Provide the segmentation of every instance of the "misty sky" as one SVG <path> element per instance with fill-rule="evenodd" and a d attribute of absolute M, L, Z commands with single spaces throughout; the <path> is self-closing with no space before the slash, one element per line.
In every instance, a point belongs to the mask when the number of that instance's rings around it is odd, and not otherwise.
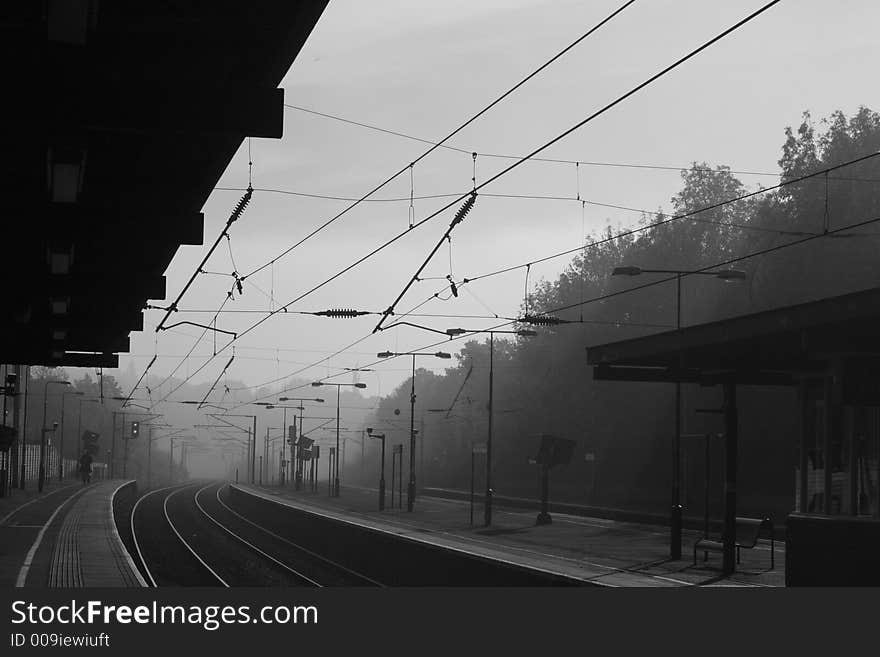
<path fill-rule="evenodd" d="M 684 167 L 696 160 L 740 170 L 775 173 L 786 126 L 797 125 L 805 109 L 818 119 L 839 108 L 850 116 L 861 104 L 880 110 L 876 81 L 880 4 L 870 0 L 787 0 L 541 155 L 572 160 Z M 428 139 L 439 139 L 616 8 L 621 2 L 479 1 L 420 2 L 332 0 L 282 84 L 287 103 Z M 642 0 L 448 143 L 470 151 L 518 155 L 531 151 L 762 5 L 761 1 Z M 276 315 L 235 344 L 235 359 L 225 377 L 254 387 L 294 373 L 305 380 L 339 374 L 342 368 L 374 366 L 380 372 L 360 374 L 370 394 L 387 394 L 409 376 L 409 358 L 374 365 L 376 351 L 421 349 L 442 337 L 405 326 L 373 335 L 348 351 L 309 369 L 309 365 L 369 334 L 379 318 L 330 319 L 290 313 Z M 252 140 L 254 188 L 357 198 L 425 151 L 425 144 L 287 109 L 282 140 Z M 581 244 L 585 233 L 637 224 L 640 214 L 566 201 L 481 198 L 437 256 L 423 276 L 460 279 L 523 263 Z M 405 174 L 374 196 L 406 200 L 364 203 L 275 264 L 246 280 L 243 294 L 227 304 L 221 313 L 217 327 L 241 333 L 270 309 L 285 304 L 408 227 L 410 176 Z M 681 183 L 678 171 L 529 162 L 486 188 L 484 192 L 572 197 L 651 210 L 666 207 Z M 244 274 L 260 266 L 345 207 L 345 202 L 259 191 L 231 232 L 231 253 L 223 243 L 206 266 L 207 271 Z M 455 210 L 450 209 L 334 282 L 289 307 L 291 311 L 314 311 L 334 307 L 381 311 L 391 303 L 447 227 Z M 222 228 L 248 182 L 248 142 L 244 143 L 217 185 L 205 206 L 205 247 L 181 247 L 167 271 L 168 303 L 175 297 Z M 516 317 L 524 294 L 525 268 L 467 285 L 458 299 L 433 299 L 419 313 Z M 120 370 L 133 366 L 138 376 L 156 353 L 149 380 L 155 386 L 180 363 L 202 331 L 192 326 L 156 334 L 153 329 L 163 312 L 146 311 L 144 332 L 131 334 L 131 355 L 120 355 Z M 467 192 L 471 185 L 472 156 L 441 150 L 413 167 L 414 196 Z M 179 305 L 182 310 L 174 321 L 208 322 L 233 282 L 229 275 L 201 275 Z M 408 320 L 434 327 L 489 328 L 497 319 L 419 317 Z M 445 287 L 443 279 L 416 283 L 397 309 L 404 312 Z M 210 332 L 176 376 L 190 376 L 214 351 Z M 531 267 L 529 281 L 553 280 L 569 261 L 563 258 Z M 477 184 L 512 162 L 479 155 L 476 164 Z M 227 349 L 192 379 L 196 384 L 214 380 L 230 357 Z M 420 220 L 452 199 L 415 199 L 415 219 Z M 774 176 L 740 175 L 747 187 L 775 184 Z M 422 357 L 418 366 L 440 371 L 451 362 Z M 351 372 L 330 379 L 350 383 Z M 455 353 L 461 341 L 442 347 Z"/>

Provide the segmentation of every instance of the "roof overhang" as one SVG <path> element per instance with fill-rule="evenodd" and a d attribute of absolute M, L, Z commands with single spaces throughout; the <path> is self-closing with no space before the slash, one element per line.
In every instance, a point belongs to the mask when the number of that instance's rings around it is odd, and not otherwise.
<path fill-rule="evenodd" d="M 129 350 L 129 332 L 144 330 L 142 312 L 147 301 L 166 298 L 165 272 L 180 245 L 202 245 L 204 228 L 203 205 L 245 137 L 281 138 L 283 131 L 283 90 L 277 88 L 320 16 L 328 0 L 217 0 L 207 3 L 78 0 L 69 2 L 13 3 L 0 26 L 0 46 L 7 62 L 27 62 L 29 66 L 11 66 L 4 84 L 5 137 L 0 182 L 3 198 L 5 297 L 0 309 L 0 362 L 51 366 L 116 367 L 119 353 Z"/>
<path fill-rule="evenodd" d="M 776 309 L 633 339 L 587 348 L 587 362 L 594 367 L 594 378 L 608 380 L 700 383 L 709 385 L 727 382 L 755 385 L 792 385 L 804 378 L 817 375 L 843 365 L 856 372 L 880 372 L 880 287 L 864 291 Z"/>

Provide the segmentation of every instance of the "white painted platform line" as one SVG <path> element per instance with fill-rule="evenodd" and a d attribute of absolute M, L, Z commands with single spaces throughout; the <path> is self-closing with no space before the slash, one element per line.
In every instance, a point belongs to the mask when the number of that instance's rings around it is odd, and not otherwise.
<path fill-rule="evenodd" d="M 76 484 L 70 484 L 70 485 L 60 488 L 44 495 L 40 495 L 20 505 L 5 515 L 0 521 L 0 525 L 4 525 L 8 519 L 17 513 L 22 509 L 38 501 L 44 500 L 50 496 L 63 490 L 65 490 L 75 485 Z"/>
<path fill-rule="evenodd" d="M 141 574 L 120 536 L 115 522 L 114 505 L 115 496 L 123 487 L 135 481 L 131 480 L 122 483 L 112 492 L 110 498 L 109 521 L 111 529 L 111 535 L 113 539 L 121 549 L 125 557 L 127 564 L 141 587 L 148 587 L 147 583 Z"/>
<path fill-rule="evenodd" d="M 24 585 L 35 555 L 40 545 L 46 530 L 51 524 L 61 509 L 75 498 L 81 495 L 89 488 L 83 488 L 82 490 L 74 494 L 59 505 L 42 527 L 30 549 L 20 570 L 16 582 L 16 588 L 22 588 Z"/>

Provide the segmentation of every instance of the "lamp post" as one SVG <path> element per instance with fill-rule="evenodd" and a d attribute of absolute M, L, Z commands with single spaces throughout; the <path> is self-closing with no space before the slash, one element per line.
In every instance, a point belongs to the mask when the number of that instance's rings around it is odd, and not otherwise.
<path fill-rule="evenodd" d="M 681 559 L 682 521 L 680 468 L 681 452 L 681 391 L 680 372 L 677 371 L 675 385 L 675 431 L 673 441 L 673 461 L 672 504 L 670 523 L 670 557 L 676 560 Z M 658 269 L 645 269 L 634 266 L 619 266 L 612 271 L 612 276 L 636 276 L 644 273 L 673 274 L 676 278 L 676 331 L 680 333 L 681 329 L 681 280 L 684 275 L 700 275 L 714 277 L 727 282 L 746 279 L 746 273 L 740 270 L 728 269 L 709 271 Z M 679 370 L 681 367 L 681 351 L 679 351 Z"/>
<path fill-rule="evenodd" d="M 368 437 L 381 440 L 381 464 L 379 486 L 379 510 L 382 511 L 385 507 L 385 434 L 373 433 L 373 428 L 367 428 L 366 430 Z"/>
<path fill-rule="evenodd" d="M 451 354 L 442 351 L 434 352 L 407 352 L 399 353 L 387 351 L 376 354 L 378 358 L 386 358 L 409 355 L 412 356 L 411 407 L 410 438 L 410 475 L 407 490 L 407 511 L 412 513 L 414 505 L 416 481 L 415 476 L 415 439 L 414 416 L 414 407 L 416 398 L 415 391 L 415 376 L 416 356 L 431 356 L 443 359 L 451 359 Z"/>
<path fill-rule="evenodd" d="M 334 496 L 338 497 L 340 493 L 340 484 L 338 463 L 339 445 L 340 404 L 340 390 L 342 386 L 353 387 L 363 389 L 367 387 L 365 383 L 338 383 L 314 382 L 310 385 L 317 387 L 328 385 L 337 387 L 337 407 L 336 430 L 336 444 L 335 453 L 337 457 L 335 461 L 335 477 L 333 486 L 334 490 Z"/>
<path fill-rule="evenodd" d="M 71 395 L 83 396 L 86 394 L 81 391 L 70 391 L 62 393 L 61 416 L 59 450 L 58 479 L 60 483 L 64 477 L 64 440 L 65 436 L 64 429 L 64 403 L 66 396 Z"/>
<path fill-rule="evenodd" d="M 225 413 L 221 414 L 210 414 L 212 418 L 219 419 L 230 417 L 245 417 L 253 419 L 253 429 L 249 443 L 250 457 L 250 483 L 254 485 L 255 481 L 256 447 L 257 424 L 256 415 L 252 415 L 240 414 L 236 415 Z M 239 429 L 241 428 L 228 422 L 232 426 Z"/>
<path fill-rule="evenodd" d="M 490 334 L 489 347 L 489 363 L 488 416 L 488 426 L 486 446 L 486 482 L 484 516 L 484 526 L 489 527 L 492 521 L 493 490 L 492 485 L 492 450 L 493 428 L 493 402 L 494 392 L 493 388 L 494 378 L 494 334 L 512 334 L 521 337 L 534 337 L 538 334 L 534 330 L 524 329 L 508 331 L 500 330 L 466 330 L 460 329 L 449 329 L 445 332 L 451 337 L 468 333 L 486 333 Z"/>
<path fill-rule="evenodd" d="M 46 467 L 45 461 L 46 455 L 46 434 L 47 432 L 46 423 L 48 392 L 48 388 L 50 384 L 65 385 L 70 385 L 70 382 L 59 380 L 47 380 L 44 386 L 44 403 L 40 449 L 40 456 L 38 474 L 38 492 L 42 492 L 45 483 Z M 57 428 L 57 422 L 53 425 Z"/>

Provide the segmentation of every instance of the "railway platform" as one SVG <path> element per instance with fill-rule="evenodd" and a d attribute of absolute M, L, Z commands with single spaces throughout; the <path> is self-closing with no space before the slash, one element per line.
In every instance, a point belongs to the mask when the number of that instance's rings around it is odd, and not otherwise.
<path fill-rule="evenodd" d="M 703 563 L 702 553 L 695 566 L 692 562 L 692 546 L 703 534 L 697 531 L 684 531 L 681 561 L 669 559 L 668 530 L 663 526 L 554 513 L 552 524 L 536 526 L 536 512 L 496 503 L 493 508 L 493 521 L 490 527 L 483 527 L 482 505 L 476 505 L 472 526 L 468 501 L 417 495 L 413 512 L 406 511 L 406 502 L 400 507 L 398 498 L 392 509 L 387 498 L 385 511 L 378 511 L 378 492 L 374 489 L 344 486 L 339 497 L 329 497 L 326 485 L 317 492 L 295 491 L 285 488 L 235 484 L 239 489 L 278 503 L 414 540 L 575 578 L 589 584 L 628 587 L 711 586 L 741 587 L 784 586 L 784 544 L 775 547 L 775 568 L 770 568 L 769 542 L 761 541 L 754 550 L 742 550 L 742 560 L 733 576 L 722 577 L 719 555 L 710 553 L 708 562 Z"/>
<path fill-rule="evenodd" d="M 113 499 L 123 487 L 134 483 L 126 480 L 108 480 L 85 486 L 78 484 L 59 486 L 8 510 L 0 522 L 0 542 L 3 552 L 0 556 L 0 587 L 134 587 L 146 585 L 121 541 L 113 516 Z"/>

